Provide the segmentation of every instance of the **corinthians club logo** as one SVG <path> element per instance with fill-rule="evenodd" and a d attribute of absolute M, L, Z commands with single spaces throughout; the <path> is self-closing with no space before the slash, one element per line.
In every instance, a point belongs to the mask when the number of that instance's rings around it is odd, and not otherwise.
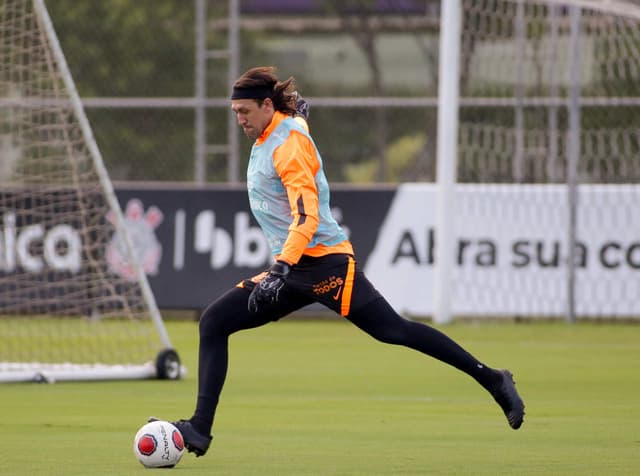
<path fill-rule="evenodd" d="M 130 199 L 127 204 L 124 214 L 124 222 L 133 245 L 135 255 L 143 271 L 148 275 L 156 275 L 162 254 L 162 247 L 155 234 L 155 229 L 163 220 L 163 213 L 156 207 L 151 205 L 145 214 L 142 202 L 137 199 Z M 129 281 L 136 280 L 135 268 L 128 259 L 128 254 L 125 239 L 117 229 L 106 248 L 106 257 L 109 270 Z M 114 225 L 118 222 L 113 212 L 109 212 L 106 219 Z"/>

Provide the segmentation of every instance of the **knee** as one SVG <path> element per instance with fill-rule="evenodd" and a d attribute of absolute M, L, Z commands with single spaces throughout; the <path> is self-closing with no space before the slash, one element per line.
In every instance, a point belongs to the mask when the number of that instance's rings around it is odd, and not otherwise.
<path fill-rule="evenodd" d="M 201 315 L 199 321 L 199 334 L 201 338 L 224 336 L 228 336 L 230 332 L 226 323 L 227 319 L 225 319 L 226 312 L 213 302 Z"/>
<path fill-rule="evenodd" d="M 411 322 L 396 313 L 384 299 L 378 299 L 348 316 L 349 320 L 362 330 L 380 342 L 390 344 L 404 345 L 408 340 L 411 330 Z"/>
<path fill-rule="evenodd" d="M 383 343 L 397 345 L 403 345 L 406 343 L 408 335 L 408 327 L 405 320 L 401 319 L 394 322 L 394 325 L 380 327 L 371 333 L 372 337 Z"/>
<path fill-rule="evenodd" d="M 235 287 L 224 294 L 210 304 L 200 316 L 199 327 L 200 338 L 226 338 L 233 333 L 237 331 L 255 326 L 255 317 L 251 315 L 247 308 L 247 302 L 249 291 L 243 288 Z"/>

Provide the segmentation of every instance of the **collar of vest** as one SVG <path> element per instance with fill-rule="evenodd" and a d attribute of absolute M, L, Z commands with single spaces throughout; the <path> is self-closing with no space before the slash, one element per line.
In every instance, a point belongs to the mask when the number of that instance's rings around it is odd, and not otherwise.
<path fill-rule="evenodd" d="M 280 123 L 289 116 L 279 111 L 275 111 L 271 121 L 267 127 L 265 128 L 260 137 L 256 140 L 256 144 L 258 145 L 264 142 L 267 138 Z"/>

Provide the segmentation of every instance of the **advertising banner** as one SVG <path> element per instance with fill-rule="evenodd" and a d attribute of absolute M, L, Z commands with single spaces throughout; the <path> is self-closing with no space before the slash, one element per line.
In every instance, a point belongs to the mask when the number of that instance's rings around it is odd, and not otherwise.
<path fill-rule="evenodd" d="M 453 315 L 480 316 L 563 316 L 567 309 L 568 283 L 568 230 L 569 216 L 566 187 L 561 185 L 469 185 L 457 185 L 451 212 L 455 237 L 451 288 Z M 640 186 L 580 186 L 578 213 L 576 218 L 575 277 L 576 313 L 581 316 L 640 316 Z M 406 184 L 399 187 L 389 211 L 377 233 L 376 246 L 367 259 L 365 271 L 399 312 L 416 315 L 430 315 L 433 309 L 435 226 L 436 186 L 431 184 Z"/>
<path fill-rule="evenodd" d="M 451 283 L 453 312 L 457 315 L 482 316 L 562 316 L 567 308 L 568 211 L 566 186 L 558 185 L 458 185 L 452 215 L 456 238 L 453 279 Z M 160 307 L 202 308 L 212 299 L 244 278 L 257 274 L 270 264 L 270 251 L 250 212 L 245 189 L 119 189 L 117 193 L 125 212 L 136 201 L 161 211 L 163 218 L 154 231 L 162 245 L 162 256 L 155 273 L 148 274 Z M 356 250 L 356 257 L 370 279 L 400 313 L 425 317 L 433 311 L 436 187 L 432 184 L 405 184 L 393 189 L 339 189 L 332 192 L 332 213 L 347 230 Z M 576 311 L 583 316 L 640 316 L 640 219 L 639 208 L 640 186 L 581 186 L 577 219 L 576 272 Z"/>
<path fill-rule="evenodd" d="M 559 185 L 469 185 L 457 185 L 450 211 L 454 233 L 451 291 L 453 315 L 546 317 L 565 315 L 568 302 L 568 233 L 569 213 L 566 187 Z M 163 185 L 115 187 L 139 259 L 160 308 L 200 310 L 243 279 L 261 273 L 273 260 L 265 239 L 250 212 L 245 187 L 184 187 Z M 357 260 L 369 278 L 397 310 L 405 315 L 424 316 L 432 315 L 435 272 L 436 216 L 437 190 L 435 184 L 406 184 L 391 188 L 333 188 L 332 193 L 332 214 L 347 232 L 354 245 Z M 575 271 L 575 299 L 577 316 L 640 318 L 640 185 L 586 185 L 579 187 L 576 223 L 577 242 L 574 249 Z M 123 257 L 117 234 L 99 239 L 91 233 L 81 233 L 75 224 L 54 212 L 41 220 L 3 208 L 0 225 L 0 273 L 9 287 L 14 276 L 32 283 L 28 294 L 7 290 L 1 294 L 5 308 L 20 310 L 22 299 L 32 303 L 50 298 L 59 302 L 62 291 L 73 288 L 81 294 L 88 261 L 105 263 L 106 273 L 133 280 L 133 270 Z M 19 206 L 42 208 L 43 199 L 29 193 L 30 200 Z M 15 192 L 5 190 L 6 202 L 16 205 Z M 113 215 L 101 219 L 113 221 Z"/>

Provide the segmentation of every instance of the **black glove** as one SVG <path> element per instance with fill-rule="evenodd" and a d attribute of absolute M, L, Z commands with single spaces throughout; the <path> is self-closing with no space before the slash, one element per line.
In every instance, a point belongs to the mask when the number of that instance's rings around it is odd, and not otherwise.
<path fill-rule="evenodd" d="M 290 270 L 290 266 L 286 263 L 282 261 L 276 261 L 269 270 L 267 275 L 255 286 L 250 295 L 248 301 L 248 311 L 257 312 L 260 307 L 265 304 L 269 304 L 277 302 L 279 298 L 279 292 L 284 286 Z"/>
<path fill-rule="evenodd" d="M 308 120 L 309 116 L 309 105 L 307 101 L 301 97 L 299 93 L 296 92 L 297 99 L 296 102 L 296 114 L 301 117 L 305 119 L 305 121 Z"/>

